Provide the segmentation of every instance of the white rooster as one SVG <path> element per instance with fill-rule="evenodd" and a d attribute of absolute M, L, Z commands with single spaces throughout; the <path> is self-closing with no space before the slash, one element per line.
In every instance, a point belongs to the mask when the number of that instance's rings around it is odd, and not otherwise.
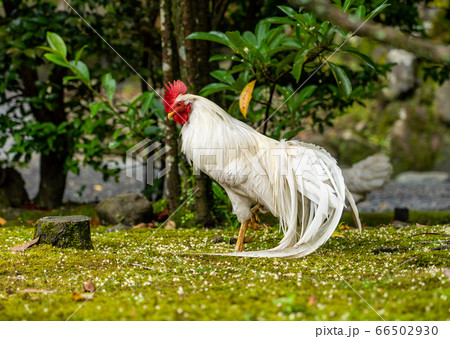
<path fill-rule="evenodd" d="M 346 197 L 350 203 L 356 222 L 361 230 L 357 209 L 353 198 L 345 185 L 343 175 L 335 160 L 322 148 L 309 144 L 296 141 L 278 141 L 268 138 L 244 123 L 232 117 L 210 100 L 196 95 L 186 94 L 187 87 L 179 80 L 166 86 L 165 98 L 165 109 L 169 117 L 184 125 L 181 130 L 182 138 L 182 150 L 194 167 L 205 173 L 218 182 L 226 191 L 231 201 L 235 215 L 241 224 L 235 253 L 228 253 L 223 255 L 250 257 L 303 257 L 313 252 L 330 238 L 340 220 Z M 243 245 L 247 228 L 252 227 L 257 219 L 256 212 L 262 205 L 279 219 L 284 236 L 278 246 L 268 250 L 244 252 Z"/>

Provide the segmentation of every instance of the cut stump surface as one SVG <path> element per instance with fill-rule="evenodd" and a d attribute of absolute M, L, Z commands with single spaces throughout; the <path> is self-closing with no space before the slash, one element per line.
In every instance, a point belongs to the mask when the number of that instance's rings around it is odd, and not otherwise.
<path fill-rule="evenodd" d="M 53 216 L 41 218 L 37 221 L 34 238 L 40 237 L 39 244 L 49 244 L 61 248 L 93 249 L 90 232 L 90 218 L 82 215 L 77 215 L 73 216 Z"/>

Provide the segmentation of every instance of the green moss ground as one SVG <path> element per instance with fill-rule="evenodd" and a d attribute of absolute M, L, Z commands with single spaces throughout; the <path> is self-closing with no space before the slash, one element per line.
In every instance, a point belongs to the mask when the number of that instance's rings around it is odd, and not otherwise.
<path fill-rule="evenodd" d="M 405 229 L 379 228 L 365 231 L 361 236 L 353 230 L 341 231 L 343 237 L 334 237 L 318 251 L 306 258 L 292 260 L 270 259 L 245 259 L 175 255 L 176 252 L 188 253 L 193 251 L 231 251 L 231 245 L 209 243 L 210 238 L 220 235 L 230 236 L 232 232 L 193 230 L 160 230 L 146 242 L 154 230 L 139 230 L 105 235 L 101 227 L 93 230 L 94 251 L 63 250 L 44 245 L 32 248 L 24 253 L 12 253 L 6 248 L 31 239 L 33 228 L 5 227 L 0 229 L 0 320 L 65 320 L 82 304 L 71 299 L 72 293 L 81 290 L 81 283 L 91 277 L 98 287 L 113 273 L 113 277 L 70 319 L 77 320 L 137 320 L 141 319 L 164 320 L 210 320 L 296 319 L 323 320 L 376 320 L 381 318 L 365 303 L 369 303 L 385 320 L 449 320 L 450 283 L 443 273 L 443 268 L 449 266 L 449 250 L 433 251 L 428 250 L 438 246 L 444 237 L 432 235 L 412 236 L 424 232 L 448 233 L 447 227 L 435 226 L 423 228 L 410 227 Z M 279 237 L 275 229 L 261 231 L 258 238 L 248 248 L 262 248 L 274 245 Z M 375 254 L 371 252 L 380 246 L 387 247 L 400 246 L 400 252 Z M 29 294 L 20 292 L 29 288 L 51 290 L 49 294 Z M 151 269 L 136 267 L 132 263 L 144 265 Z"/>
<path fill-rule="evenodd" d="M 232 251 L 233 246 L 226 243 L 211 244 L 210 239 L 223 235 L 226 240 L 237 231 L 221 230 L 184 229 L 168 230 L 140 229 L 116 233 L 104 233 L 105 227 L 92 227 L 92 238 L 95 251 L 64 250 L 45 245 L 36 246 L 23 253 L 14 253 L 7 249 L 32 239 L 34 229 L 28 225 L 14 226 L 14 221 L 0 228 L 0 320 L 65 320 L 78 310 L 70 319 L 75 320 L 381 320 L 380 316 L 387 320 L 450 320 L 450 282 L 444 274 L 444 268 L 450 267 L 449 249 L 430 251 L 450 239 L 441 235 L 416 235 L 425 232 L 450 234 L 448 226 L 409 227 L 400 229 L 388 227 L 366 228 L 361 236 L 356 230 L 341 230 L 342 237 L 333 237 L 317 251 L 306 258 L 294 259 L 257 259 L 179 255 L 175 253 Z M 270 248 L 282 238 L 275 227 L 257 231 L 257 236 L 252 243 L 246 244 L 247 250 Z M 98 289 L 92 299 L 84 304 L 71 298 L 74 292 L 82 292 L 82 283 L 91 277 Z M 381 247 L 399 247 L 398 252 L 373 254 L 374 250 Z M 52 293 L 22 293 L 26 289 L 44 289 Z M 144 265 L 149 269 L 131 265 Z"/>

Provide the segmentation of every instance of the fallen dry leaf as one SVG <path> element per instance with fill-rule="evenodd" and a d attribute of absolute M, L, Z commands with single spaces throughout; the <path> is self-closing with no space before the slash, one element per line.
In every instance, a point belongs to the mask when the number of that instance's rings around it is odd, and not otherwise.
<path fill-rule="evenodd" d="M 2 226 L 6 224 L 7 222 L 4 218 L 0 217 L 0 226 Z"/>
<path fill-rule="evenodd" d="M 99 218 L 96 217 L 96 218 L 91 219 L 90 226 L 100 226 L 101 224 Z"/>
<path fill-rule="evenodd" d="M 37 244 L 38 244 L 40 237 L 38 237 L 34 239 L 33 240 L 23 244 L 16 246 L 12 248 L 9 249 L 12 251 L 24 251 Z"/>
<path fill-rule="evenodd" d="M 168 220 L 166 226 L 164 228 L 167 230 L 175 230 L 176 228 L 176 223 L 174 221 L 170 220 Z"/>
<path fill-rule="evenodd" d="M 339 226 L 339 230 L 350 230 L 351 229 L 350 226 L 346 225 L 342 224 L 344 225 Z"/>
<path fill-rule="evenodd" d="M 103 190 L 103 186 L 101 185 L 94 185 L 93 188 L 95 191 L 102 191 Z"/>
<path fill-rule="evenodd" d="M 48 293 L 52 293 L 54 292 L 50 290 L 36 289 L 25 289 L 19 292 L 26 293 L 41 293 L 45 294 Z"/>
<path fill-rule="evenodd" d="M 132 227 L 132 229 L 150 228 L 155 228 L 155 225 L 152 223 L 142 223 L 138 224 Z"/>
<path fill-rule="evenodd" d="M 146 228 L 147 226 L 147 224 L 145 223 L 141 223 L 136 225 L 135 225 L 131 228 L 134 229 Z"/>
<path fill-rule="evenodd" d="M 158 213 L 157 212 L 156 219 L 156 220 L 162 222 L 160 221 L 165 221 L 168 217 L 168 209 L 166 209 L 162 211 Z"/>
<path fill-rule="evenodd" d="M 253 80 L 245 86 L 240 95 L 239 102 L 240 111 L 246 119 L 247 110 L 252 97 L 252 93 L 255 86 L 256 80 Z"/>
<path fill-rule="evenodd" d="M 332 235 L 330 236 L 335 237 L 344 237 L 340 232 L 334 231 Z"/>
<path fill-rule="evenodd" d="M 89 300 L 93 299 L 93 294 L 89 293 L 80 293 L 74 292 L 71 298 L 72 300 L 77 301 L 82 301 Z"/>
<path fill-rule="evenodd" d="M 83 286 L 83 292 L 88 292 L 92 293 L 95 292 L 96 289 L 94 284 L 92 280 L 90 278 L 87 282 L 82 284 Z"/>

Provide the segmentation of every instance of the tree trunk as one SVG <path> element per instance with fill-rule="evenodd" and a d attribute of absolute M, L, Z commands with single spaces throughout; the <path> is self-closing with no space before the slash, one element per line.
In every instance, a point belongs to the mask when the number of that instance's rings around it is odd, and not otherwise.
<path fill-rule="evenodd" d="M 201 88 L 208 83 L 208 72 L 205 72 L 205 67 L 208 68 L 209 51 L 207 42 L 199 40 L 186 40 L 185 37 L 194 32 L 199 31 L 209 31 L 210 24 L 209 21 L 209 1 L 184 0 L 175 2 L 173 7 L 175 27 L 177 32 L 177 45 L 179 53 L 180 72 L 183 80 L 189 89 L 189 93 L 198 93 Z M 211 212 L 211 204 L 212 200 L 210 196 L 211 188 L 211 181 L 205 174 L 201 173 L 200 175 L 195 177 L 194 190 L 196 191 L 195 196 L 195 208 L 196 212 L 195 223 L 209 227 L 214 225 L 214 221 Z"/>
<path fill-rule="evenodd" d="M 40 180 L 39 191 L 34 200 L 36 204 L 43 207 L 52 208 L 59 207 L 62 203 L 65 188 L 65 184 L 67 175 L 64 170 L 64 165 L 69 153 L 65 151 L 50 152 L 46 155 L 41 153 L 40 164 Z M 55 110 L 51 112 L 44 109 L 40 109 L 32 108 L 33 114 L 36 120 L 40 122 L 50 122 L 58 125 L 66 119 L 64 111 L 64 102 L 62 80 L 64 74 L 62 71 L 55 75 L 53 80 L 59 83 L 61 89 L 59 93 L 58 106 Z M 35 84 L 38 80 L 37 70 L 24 67 L 20 73 L 25 86 L 24 91 L 25 96 L 30 97 L 37 96 L 37 90 Z M 60 135 L 61 141 L 60 145 L 67 145 L 66 134 Z"/>
<path fill-rule="evenodd" d="M 66 135 L 60 135 L 61 141 L 60 145 L 64 151 L 50 151 L 47 155 L 41 154 L 40 167 L 40 185 L 38 194 L 34 201 L 39 205 L 44 207 L 53 208 L 57 207 L 61 205 L 65 188 L 66 174 L 64 171 L 64 166 L 66 159 L 70 154 L 66 151 L 66 147 L 68 141 Z M 64 100 L 63 77 L 66 71 L 60 67 L 54 69 L 50 77 L 50 81 L 60 84 L 59 88 L 58 107 L 53 111 L 31 107 L 32 112 L 36 120 L 40 122 L 50 122 L 58 125 L 67 119 L 64 110 Z M 26 97 L 33 97 L 38 96 L 38 90 L 35 83 L 39 80 L 36 68 L 30 68 L 25 66 L 21 68 L 20 73 L 21 78 L 24 85 L 23 92 Z M 8 16 L 12 15 L 14 10 L 18 8 L 20 1 L 16 1 L 4 0 L 3 4 L 5 12 Z"/>
<path fill-rule="evenodd" d="M 178 133 L 175 121 L 170 120 L 166 117 L 165 122 L 166 128 L 165 143 L 169 150 L 166 154 L 165 163 L 167 172 L 165 178 L 167 186 L 167 203 L 169 216 L 175 212 L 179 205 L 179 199 L 181 194 L 180 181 L 180 177 L 178 167 Z M 175 46 L 173 30 L 173 26 L 171 20 L 171 0 L 161 0 L 160 4 L 160 8 L 162 43 L 162 55 L 163 83 L 175 80 L 175 77 L 178 77 L 178 67 L 174 52 Z"/>
<path fill-rule="evenodd" d="M 47 154 L 41 154 L 40 165 L 40 185 L 38 194 L 35 200 L 38 205 L 50 208 L 56 208 L 61 206 L 66 184 L 67 173 L 65 170 L 65 165 L 66 159 L 72 155 L 69 150 L 68 137 L 66 134 L 61 134 L 58 149 L 55 151 L 51 151 Z M 57 101 L 58 105 L 53 111 L 35 111 L 35 118 L 40 122 L 50 122 L 56 125 L 63 123 L 66 119 L 64 100 L 64 93 L 63 78 L 66 74 L 66 70 L 60 67 L 53 69 L 48 80 L 59 85 L 58 97 Z"/>
<path fill-rule="evenodd" d="M 40 182 L 38 194 L 34 200 L 38 205 L 53 209 L 61 205 L 65 188 L 67 175 L 64 171 L 64 166 L 67 155 L 60 152 L 51 152 L 47 155 L 41 154 L 40 165 Z"/>
<path fill-rule="evenodd" d="M 313 13 L 318 17 L 324 20 L 328 20 L 332 24 L 353 32 L 359 36 L 366 36 L 373 40 L 399 48 L 408 51 L 425 60 L 443 65 L 450 66 L 450 46 L 434 42 L 428 39 L 419 38 L 412 35 L 403 33 L 396 28 L 369 21 L 363 21 L 351 16 L 335 7 L 327 0 L 289 0 L 290 5 L 295 8 L 301 7 Z"/>
<path fill-rule="evenodd" d="M 212 215 L 212 182 L 210 178 L 202 172 L 198 177 L 195 178 L 195 188 L 198 188 L 196 200 L 196 222 L 204 225 L 207 227 L 211 227 L 215 225 Z M 210 55 L 210 44 L 208 41 L 198 40 L 190 40 L 195 46 L 197 53 L 196 57 L 198 78 L 197 83 L 197 94 L 200 89 L 208 84 L 210 79 L 209 72 L 210 65 L 209 61 Z M 209 20 L 211 14 L 209 11 L 208 1 L 193 1 L 193 13 L 198 13 L 198 21 L 195 21 L 197 24 L 193 31 L 208 32 L 211 28 L 211 20 Z M 206 73 L 202 68 L 206 67 L 208 71 Z"/>

